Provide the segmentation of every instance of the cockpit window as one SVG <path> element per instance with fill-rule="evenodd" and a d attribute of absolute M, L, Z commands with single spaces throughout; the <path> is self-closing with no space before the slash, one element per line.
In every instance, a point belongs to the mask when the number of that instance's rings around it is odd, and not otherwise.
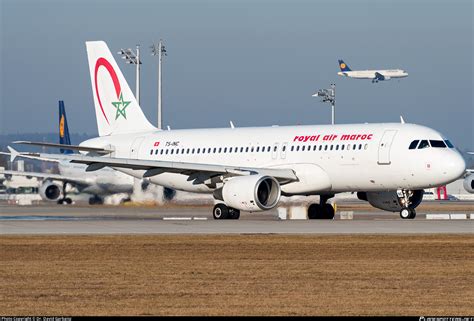
<path fill-rule="evenodd" d="M 446 148 L 446 143 L 445 145 L 444 141 L 440 140 L 430 140 L 430 143 L 433 148 Z"/>
<path fill-rule="evenodd" d="M 413 140 L 409 146 L 410 151 L 412 149 L 416 149 L 417 144 L 418 146 L 419 140 L 414 140 L 414 142 Z"/>
<path fill-rule="evenodd" d="M 418 148 L 418 149 L 422 149 L 430 147 L 428 141 L 426 140 L 422 140 L 419 145 Z"/>
<path fill-rule="evenodd" d="M 445 140 L 446 145 L 450 148 L 454 148 L 454 146 L 449 140 Z"/>

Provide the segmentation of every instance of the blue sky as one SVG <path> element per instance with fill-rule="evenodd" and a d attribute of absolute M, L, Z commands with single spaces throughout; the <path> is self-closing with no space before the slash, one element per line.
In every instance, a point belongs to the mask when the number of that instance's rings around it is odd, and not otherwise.
<path fill-rule="evenodd" d="M 157 59 L 149 54 L 149 46 L 160 39 L 164 39 L 168 53 L 164 63 L 164 124 L 176 128 L 227 127 L 230 119 L 238 126 L 312 124 L 330 123 L 330 108 L 311 96 L 316 89 L 328 87 L 333 81 L 337 86 L 337 123 L 398 122 L 400 114 L 409 122 L 423 124 L 441 131 L 461 148 L 474 150 L 473 57 L 473 4 L 470 0 L 436 1 L 374 1 L 164 1 L 51 1 L 1 0 L 1 78 L 0 133 L 53 132 L 57 130 L 57 100 L 65 100 L 71 132 L 97 134 L 92 94 L 84 42 L 88 40 L 105 40 L 113 52 L 140 44 L 142 48 L 141 106 L 150 120 L 156 123 L 157 77 Z M 343 58 L 352 69 L 401 68 L 409 73 L 409 78 L 373 84 L 367 80 L 345 79 L 337 76 L 339 58 Z M 118 62 L 131 87 L 135 88 L 134 67 Z"/>

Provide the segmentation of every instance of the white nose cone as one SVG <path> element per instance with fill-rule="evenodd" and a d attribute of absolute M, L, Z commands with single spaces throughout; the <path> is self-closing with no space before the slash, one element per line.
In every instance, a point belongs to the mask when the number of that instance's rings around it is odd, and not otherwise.
<path fill-rule="evenodd" d="M 445 177 L 451 182 L 463 176 L 465 172 L 466 168 L 466 164 L 464 158 L 457 152 L 451 154 L 449 158 L 446 161 L 444 165 L 444 170 L 443 174 L 447 176 Z"/>

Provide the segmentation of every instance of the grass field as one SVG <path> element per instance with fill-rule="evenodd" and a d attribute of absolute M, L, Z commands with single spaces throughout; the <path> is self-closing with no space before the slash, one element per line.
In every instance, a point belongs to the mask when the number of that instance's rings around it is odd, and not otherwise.
<path fill-rule="evenodd" d="M 137 236 L 0 236 L 0 315 L 443 315 L 474 315 L 474 235 L 375 236 L 207 235 L 169 235 Z"/>

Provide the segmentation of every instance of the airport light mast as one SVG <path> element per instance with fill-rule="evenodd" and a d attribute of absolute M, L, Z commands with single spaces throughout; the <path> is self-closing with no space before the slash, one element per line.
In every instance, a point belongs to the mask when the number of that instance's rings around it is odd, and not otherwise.
<path fill-rule="evenodd" d="M 332 112 L 332 123 L 334 126 L 335 122 L 335 103 L 336 99 L 335 92 L 335 84 L 331 84 L 329 89 L 322 89 L 318 90 L 315 94 L 312 95 L 312 97 L 320 97 L 322 98 L 321 102 L 327 102 L 331 104 Z"/>
<path fill-rule="evenodd" d="M 162 129 L 162 64 L 163 56 L 167 56 L 166 50 L 163 44 L 163 40 L 160 40 L 158 44 L 158 45 L 153 44 L 150 48 L 151 48 L 153 57 L 154 56 L 158 56 L 158 109 L 158 113 L 157 118 L 158 116 L 157 125 L 158 129 Z"/>
<path fill-rule="evenodd" d="M 139 57 L 140 53 L 139 52 L 139 45 L 136 45 L 136 53 L 131 49 L 130 48 L 126 49 L 119 49 L 121 50 L 117 53 L 121 55 L 122 55 L 122 59 L 125 59 L 127 64 L 132 64 L 136 65 L 136 99 L 138 104 L 140 104 L 140 64 L 142 64 Z"/>

